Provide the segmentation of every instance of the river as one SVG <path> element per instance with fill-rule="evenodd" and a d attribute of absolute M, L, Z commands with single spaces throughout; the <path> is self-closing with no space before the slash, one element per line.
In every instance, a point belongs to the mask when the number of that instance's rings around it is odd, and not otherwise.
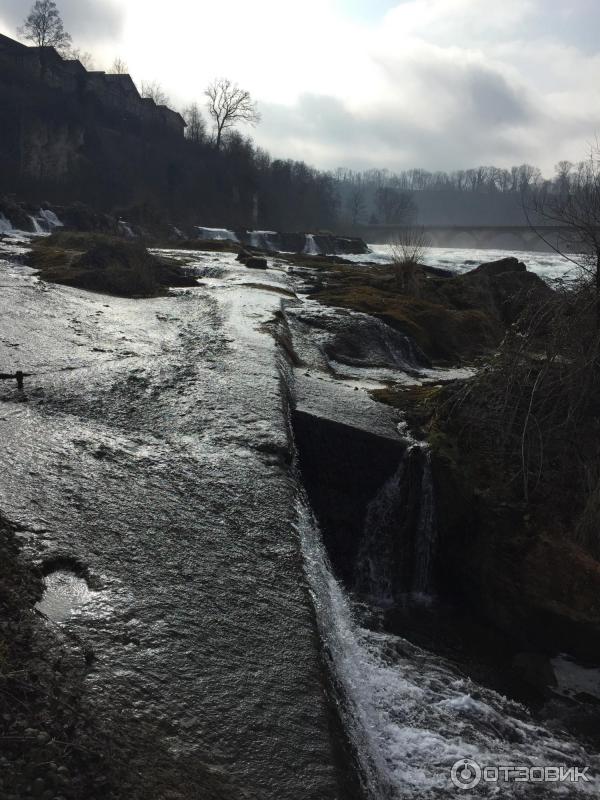
<path fill-rule="evenodd" d="M 365 799 L 456 797 L 449 773 L 456 760 L 469 758 L 483 764 L 600 766 L 600 762 L 572 738 L 536 723 L 523 707 L 476 683 L 442 657 L 368 625 L 364 610 L 337 580 L 324 549 L 319 528 L 298 477 L 288 411 L 296 390 L 291 369 L 272 334 L 283 300 L 289 301 L 296 288 L 281 262 L 265 273 L 250 273 L 229 254 L 191 253 L 201 281 L 197 288 L 172 291 L 168 297 L 132 301 L 39 282 L 28 269 L 6 258 L 0 261 L 0 351 L 3 371 L 26 370 L 26 403 L 9 383 L 0 386 L 1 510 L 19 525 L 28 556 L 39 562 L 60 564 L 63 575 L 84 564 L 89 586 L 47 624 L 78 635 L 97 655 L 87 679 L 90 703 L 99 716 L 114 708 L 178 760 L 182 793 L 199 760 L 223 771 L 231 783 L 231 795 L 268 800 L 347 798 L 341 773 L 356 769 Z M 481 784 L 477 796 L 528 797 L 597 795 L 598 784 L 505 784 Z M 336 718 L 341 721 L 352 747 L 354 767 L 342 757 Z M 6 256 L 20 252 L 18 244 L 2 244 Z M 367 392 L 359 386 L 354 403 L 366 402 Z M 69 592 L 68 576 L 56 589 Z"/>

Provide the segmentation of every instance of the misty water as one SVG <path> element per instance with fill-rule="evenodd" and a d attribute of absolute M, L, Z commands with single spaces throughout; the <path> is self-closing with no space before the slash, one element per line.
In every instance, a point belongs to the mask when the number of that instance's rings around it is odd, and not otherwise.
<path fill-rule="evenodd" d="M 467 272 L 482 263 L 502 259 L 508 256 L 515 257 L 524 263 L 528 269 L 549 282 L 564 281 L 569 282 L 578 276 L 578 267 L 558 253 L 533 251 L 479 249 L 475 248 L 443 248 L 425 247 L 422 260 L 424 264 L 452 271 L 461 274 Z M 360 256 L 350 255 L 345 257 L 352 261 L 382 264 L 391 263 L 394 258 L 393 245 L 369 244 L 370 254 Z"/>
<path fill-rule="evenodd" d="M 183 773 L 200 759 L 222 770 L 254 799 L 343 799 L 335 772 L 356 769 L 366 799 L 454 797 L 449 771 L 458 758 L 472 758 L 483 764 L 562 764 L 600 768 L 599 760 L 568 735 L 536 723 L 523 707 L 476 683 L 442 657 L 370 626 L 365 610 L 339 582 L 324 550 L 321 533 L 296 471 L 287 410 L 305 375 L 294 376 L 268 327 L 298 288 L 281 263 L 258 276 L 237 264 L 233 253 L 170 253 L 183 259 L 191 257 L 199 276 L 198 288 L 174 291 L 167 297 L 137 301 L 104 296 L 39 282 L 27 268 L 0 260 L 2 368 L 33 372 L 26 385 L 27 402 L 8 384 L 0 386 L 1 483 L 0 506 L 20 527 L 28 555 L 41 562 L 67 554 L 86 566 L 94 581 L 94 592 L 65 572 L 47 579 L 56 601 L 55 624 L 77 633 L 97 654 L 86 681 L 97 714 L 116 706 L 180 758 Z M 498 786 L 478 789 L 478 796 L 527 797 L 597 795 L 597 784 Z M 340 380 L 339 397 L 360 416 L 380 413 L 359 381 L 361 366 L 354 366 L 349 387 Z M 330 738 L 340 739 L 331 715 L 339 715 L 352 751 L 341 767 Z M 428 547 L 435 545 L 433 498 L 427 497 L 422 516 Z M 374 505 L 372 517 L 384 515 L 398 488 L 392 481 Z M 556 270 L 543 254 L 530 254 L 529 268 Z M 417 588 L 429 590 L 428 552 L 421 551 L 424 577 Z M 405 345 L 388 341 L 399 365 L 406 360 Z M 311 313 L 310 302 L 294 299 L 297 314 Z M 461 270 L 459 251 L 442 255 Z M 8 255 L 18 254 L 20 243 L 1 245 Z M 426 493 L 431 489 L 425 473 L 422 484 Z"/>

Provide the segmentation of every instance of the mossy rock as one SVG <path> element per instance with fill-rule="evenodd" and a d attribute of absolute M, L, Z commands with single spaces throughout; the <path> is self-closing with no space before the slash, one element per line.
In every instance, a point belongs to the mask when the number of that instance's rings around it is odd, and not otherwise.
<path fill-rule="evenodd" d="M 43 280 L 97 292 L 132 297 L 145 297 L 163 294 L 169 286 L 193 286 L 197 284 L 194 277 L 185 273 L 180 266 L 166 259 L 153 256 L 142 245 L 99 234 L 61 232 L 36 243 L 28 259 L 28 264 L 38 270 Z"/>

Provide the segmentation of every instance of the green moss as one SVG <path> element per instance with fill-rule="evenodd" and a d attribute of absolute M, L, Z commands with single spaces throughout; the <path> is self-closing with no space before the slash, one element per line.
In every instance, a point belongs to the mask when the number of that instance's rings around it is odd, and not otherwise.
<path fill-rule="evenodd" d="M 376 316 L 397 330 L 412 337 L 426 354 L 433 360 L 454 363 L 461 360 L 469 360 L 497 345 L 501 337 L 502 329 L 488 314 L 481 310 L 459 310 L 376 286 L 361 284 L 351 284 L 317 291 L 313 296 L 324 304 L 347 308 Z"/>

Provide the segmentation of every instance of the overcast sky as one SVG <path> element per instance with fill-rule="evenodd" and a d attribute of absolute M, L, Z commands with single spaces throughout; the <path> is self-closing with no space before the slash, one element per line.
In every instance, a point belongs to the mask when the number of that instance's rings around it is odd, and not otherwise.
<path fill-rule="evenodd" d="M 203 89 L 212 78 L 226 75 L 250 91 L 259 104 L 264 120 L 252 134 L 256 142 L 276 156 L 301 158 L 318 167 L 458 169 L 485 163 L 506 166 L 529 161 L 550 174 L 558 159 L 582 160 L 600 131 L 600 2 L 596 0 L 296 0 L 222 0 L 218 2 L 179 0 L 58 0 L 57 4 L 77 47 L 93 52 L 99 67 L 108 67 L 117 55 L 126 61 L 135 80 L 158 80 L 168 92 L 175 108 L 203 98 Z M 0 31 L 14 36 L 29 4 L 28 0 L 0 0 Z"/>

